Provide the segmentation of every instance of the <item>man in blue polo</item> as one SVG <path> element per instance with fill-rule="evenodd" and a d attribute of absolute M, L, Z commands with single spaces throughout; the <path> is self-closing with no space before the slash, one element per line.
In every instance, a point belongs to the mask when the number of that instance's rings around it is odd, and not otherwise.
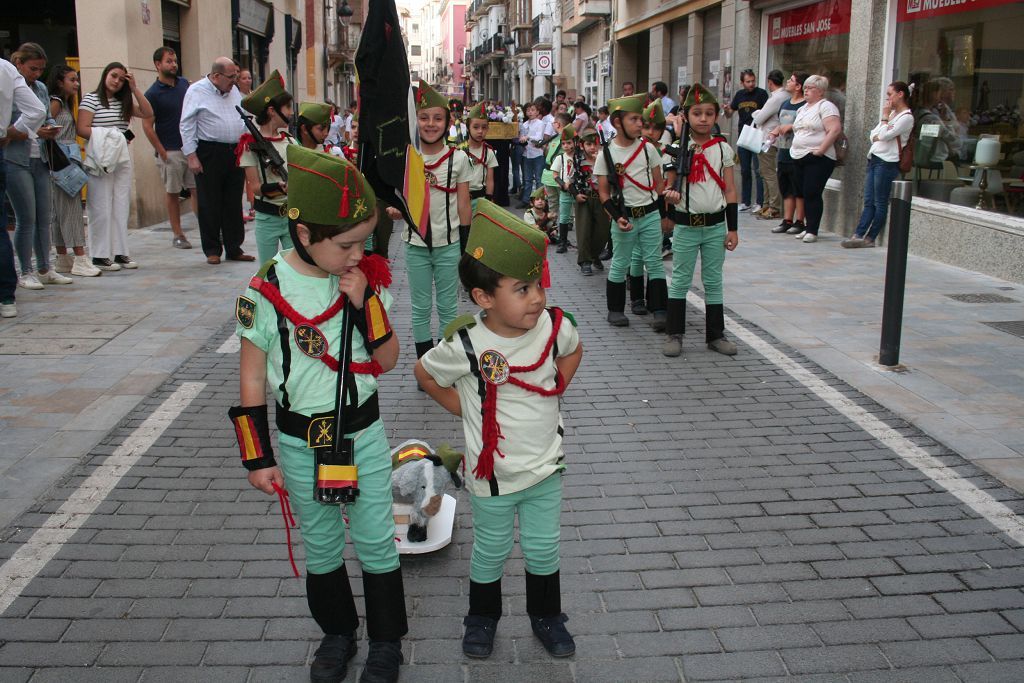
<path fill-rule="evenodd" d="M 179 129 L 182 107 L 189 84 L 185 78 L 178 76 L 179 68 L 175 51 L 168 47 L 160 47 L 154 52 L 153 59 L 158 78 L 145 94 L 154 111 L 154 118 L 143 120 L 144 130 L 155 151 L 156 161 L 166 192 L 166 206 L 173 234 L 172 246 L 182 249 L 192 248 L 181 227 L 180 200 L 181 196 L 190 196 L 193 213 L 198 214 L 194 176 L 182 151 L 182 141 Z"/>

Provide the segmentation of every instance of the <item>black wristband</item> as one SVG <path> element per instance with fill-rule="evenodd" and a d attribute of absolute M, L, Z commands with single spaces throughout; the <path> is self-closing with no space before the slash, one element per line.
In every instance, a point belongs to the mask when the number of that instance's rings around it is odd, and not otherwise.
<path fill-rule="evenodd" d="M 731 232 L 738 232 L 738 206 L 736 202 L 732 202 L 727 204 L 725 211 L 726 214 L 727 230 Z"/>
<path fill-rule="evenodd" d="M 617 221 L 618 219 L 623 217 L 617 203 L 612 198 L 602 203 L 602 205 L 613 221 Z"/>
<path fill-rule="evenodd" d="M 236 406 L 229 409 L 228 415 L 231 420 L 236 433 L 243 466 L 250 471 L 276 466 L 269 428 L 267 405 L 263 405 L 246 407 Z"/>
<path fill-rule="evenodd" d="M 656 201 L 659 213 L 662 219 L 668 217 L 667 205 L 665 197 L 663 195 L 658 197 Z"/>
<path fill-rule="evenodd" d="M 463 225 L 459 224 L 460 253 L 465 252 L 468 241 L 469 234 L 470 230 L 470 225 Z"/>
<path fill-rule="evenodd" d="M 270 182 L 261 184 L 260 192 L 261 196 L 266 197 L 277 194 L 277 195 L 285 193 L 279 182 Z"/>

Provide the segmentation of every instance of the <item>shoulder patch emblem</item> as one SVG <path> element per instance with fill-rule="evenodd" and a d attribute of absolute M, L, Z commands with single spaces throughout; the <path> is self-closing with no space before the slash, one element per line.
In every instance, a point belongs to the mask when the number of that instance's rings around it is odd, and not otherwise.
<path fill-rule="evenodd" d="M 235 315 L 237 322 L 243 327 L 247 329 L 251 329 L 255 323 L 256 304 L 253 300 L 241 294 L 236 300 Z"/>
<path fill-rule="evenodd" d="M 448 324 L 443 332 L 443 336 L 447 341 L 451 341 L 456 333 L 463 329 L 470 329 L 476 325 L 474 316 L 469 314 L 465 314 L 457 317 Z"/>

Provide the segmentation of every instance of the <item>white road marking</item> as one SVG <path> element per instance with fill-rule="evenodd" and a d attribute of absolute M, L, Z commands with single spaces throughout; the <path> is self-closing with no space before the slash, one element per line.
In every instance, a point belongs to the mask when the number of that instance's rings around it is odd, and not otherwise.
<path fill-rule="evenodd" d="M 188 382 L 183 384 L 156 409 L 123 442 L 70 496 L 0 568 L 0 615 L 6 610 L 30 582 L 82 525 L 130 469 L 206 386 L 204 382 Z"/>
<path fill-rule="evenodd" d="M 240 338 L 234 335 L 228 337 L 216 351 L 219 354 L 233 354 L 239 352 L 240 348 Z"/>
<path fill-rule="evenodd" d="M 1009 508 L 932 456 L 864 409 L 847 398 L 827 383 L 796 363 L 791 358 L 731 317 L 726 315 L 727 329 L 734 335 L 810 390 L 829 405 L 923 473 L 1019 544 L 1024 546 L 1024 521 Z M 705 303 L 695 293 L 689 292 L 686 299 L 703 312 Z"/>

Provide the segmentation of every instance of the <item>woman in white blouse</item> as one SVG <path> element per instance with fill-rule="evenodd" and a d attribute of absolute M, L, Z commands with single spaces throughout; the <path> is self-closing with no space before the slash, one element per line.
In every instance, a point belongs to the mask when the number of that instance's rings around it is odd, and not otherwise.
<path fill-rule="evenodd" d="M 887 85 L 886 100 L 879 123 L 869 134 L 871 143 L 866 174 L 864 194 L 864 207 L 854 235 L 840 244 L 845 248 L 874 247 L 877 236 L 885 225 L 892 183 L 899 174 L 899 161 L 901 150 L 907 145 L 914 126 L 914 117 L 909 105 L 911 90 L 905 82 L 897 81 Z"/>
<path fill-rule="evenodd" d="M 828 79 L 819 75 L 812 75 L 805 80 L 803 88 L 806 104 L 799 110 L 793 125 L 794 135 L 790 153 L 794 163 L 795 179 L 804 199 L 806 228 L 795 236 L 806 243 L 816 242 L 823 211 L 823 191 L 836 163 L 834 144 L 842 131 L 839 109 L 825 98 L 829 85 Z"/>

